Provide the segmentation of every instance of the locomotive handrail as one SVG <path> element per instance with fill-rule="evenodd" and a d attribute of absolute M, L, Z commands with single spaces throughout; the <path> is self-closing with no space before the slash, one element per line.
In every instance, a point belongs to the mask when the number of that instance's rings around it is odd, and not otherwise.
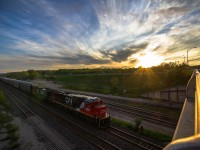
<path fill-rule="evenodd" d="M 195 130 L 191 132 L 193 132 L 193 135 L 183 138 L 177 139 L 173 138 L 173 141 L 163 149 L 168 150 L 191 150 L 189 149 L 195 150 L 200 149 L 200 74 L 198 70 L 195 70 L 192 75 L 189 81 L 187 86 L 187 90 L 186 97 L 182 112 L 175 132 L 174 137 L 176 137 L 177 131 L 180 126 L 179 126 L 182 118 L 187 117 L 183 115 L 184 109 L 186 109 L 186 105 L 190 103 L 187 102 L 190 102 L 194 104 L 194 111 L 194 116 L 189 116 L 189 117 L 194 119 L 194 127 L 191 129 Z M 192 111 L 193 111 L 193 110 L 189 110 Z"/>

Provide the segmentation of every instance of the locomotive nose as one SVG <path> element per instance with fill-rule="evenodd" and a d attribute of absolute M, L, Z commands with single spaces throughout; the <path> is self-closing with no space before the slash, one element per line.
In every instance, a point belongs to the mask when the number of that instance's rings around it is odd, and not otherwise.
<path fill-rule="evenodd" d="M 99 114 L 100 118 L 105 118 L 109 116 L 108 111 L 105 105 L 101 105 L 101 107 L 98 107 L 97 110 Z"/>

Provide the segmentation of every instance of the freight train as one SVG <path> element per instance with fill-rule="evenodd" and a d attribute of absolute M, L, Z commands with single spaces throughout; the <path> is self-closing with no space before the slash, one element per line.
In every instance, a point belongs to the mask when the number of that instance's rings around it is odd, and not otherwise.
<path fill-rule="evenodd" d="M 61 91 L 55 90 L 48 88 L 39 88 L 37 84 L 30 82 L 29 82 L 18 80 L 7 78 L 0 78 L 0 80 L 4 82 L 29 94 L 42 96 L 45 100 L 51 103 L 51 104 L 58 105 L 69 111 L 74 113 L 93 122 L 99 127 L 104 128 L 102 127 L 107 127 L 110 123 L 110 117 L 108 108 L 105 106 L 100 98 L 83 95 L 68 93 Z"/>

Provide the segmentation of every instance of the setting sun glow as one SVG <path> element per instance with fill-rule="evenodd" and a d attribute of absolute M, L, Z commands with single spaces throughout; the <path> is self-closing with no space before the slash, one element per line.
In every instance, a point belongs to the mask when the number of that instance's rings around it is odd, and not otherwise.
<path fill-rule="evenodd" d="M 141 66 L 146 68 L 149 67 L 159 65 L 164 60 L 163 56 L 160 56 L 153 53 L 146 53 L 145 55 L 141 56 L 138 58 L 139 62 L 138 61 L 137 67 Z"/>

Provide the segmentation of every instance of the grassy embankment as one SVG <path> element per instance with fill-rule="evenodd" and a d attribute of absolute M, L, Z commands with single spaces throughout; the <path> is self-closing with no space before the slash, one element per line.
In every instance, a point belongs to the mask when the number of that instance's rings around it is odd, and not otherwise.
<path fill-rule="evenodd" d="M 149 90 L 150 87 L 153 91 L 153 89 L 156 85 L 154 84 L 158 83 L 154 81 L 158 80 L 158 79 L 156 75 L 152 75 L 151 80 L 149 80 L 148 76 L 139 74 L 140 75 L 135 74 L 129 75 L 125 75 L 121 74 L 123 75 L 74 75 L 62 77 L 55 77 L 56 82 L 60 83 L 65 85 L 66 88 L 76 90 L 87 91 L 99 93 L 108 94 L 118 95 L 130 97 L 137 97 Z"/>
<path fill-rule="evenodd" d="M 95 92 L 99 93 L 117 95 L 129 97 L 138 97 L 142 95 L 144 93 L 161 89 L 178 85 L 182 84 L 185 85 L 189 79 L 191 75 L 191 71 L 182 71 L 180 68 L 175 70 L 175 69 L 170 72 L 166 72 L 156 73 L 152 71 L 148 70 L 140 70 L 133 72 L 135 73 L 127 74 L 113 74 L 107 75 L 109 74 L 83 75 L 79 75 L 59 76 L 55 76 L 55 81 L 61 84 L 65 85 L 66 88 L 76 90 Z"/>
<path fill-rule="evenodd" d="M 0 104 L 1 108 L 0 113 L 0 135 L 1 139 L 0 140 L 0 144 L 5 145 L 3 148 L 3 149 L 10 150 L 16 149 L 20 147 L 19 143 L 18 142 L 19 136 L 18 131 L 18 127 L 14 124 L 12 122 L 13 118 L 12 117 L 9 113 L 10 106 L 7 100 L 4 95 L 4 94 L 0 89 Z"/>
<path fill-rule="evenodd" d="M 140 134 L 144 136 L 146 136 L 161 142 L 170 142 L 172 139 L 173 138 L 169 135 L 157 132 L 147 129 L 143 128 L 143 130 L 141 130 L 139 126 L 140 126 L 140 122 L 139 125 L 138 122 L 138 121 L 136 118 L 135 125 L 132 124 L 132 123 L 121 120 L 117 118 L 112 118 L 112 123 L 116 124 L 122 127 L 128 128 L 139 133 Z M 137 124 L 138 124 L 138 126 L 136 125 Z"/>

